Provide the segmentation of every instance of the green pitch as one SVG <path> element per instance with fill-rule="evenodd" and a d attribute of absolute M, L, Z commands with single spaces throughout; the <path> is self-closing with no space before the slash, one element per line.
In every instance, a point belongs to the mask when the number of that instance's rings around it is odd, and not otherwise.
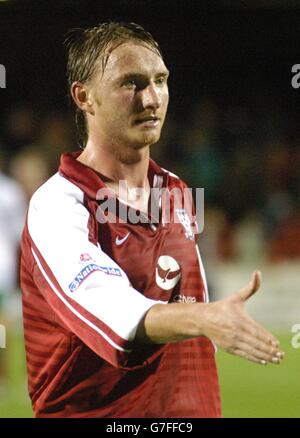
<path fill-rule="evenodd" d="M 223 417 L 295 417 L 300 418 L 300 349 L 293 349 L 291 345 L 291 334 L 278 334 L 282 348 L 286 354 L 284 361 L 280 366 L 272 365 L 263 366 L 257 365 L 219 351 L 217 355 L 218 366 L 221 385 L 223 412 Z M 29 417 L 33 416 L 27 392 L 23 341 L 21 335 L 7 339 L 7 346 L 6 350 L 0 350 L 1 362 L 6 362 L 7 376 L 0 384 L 0 417 Z"/>
<path fill-rule="evenodd" d="M 283 362 L 279 366 L 273 365 L 261 366 L 227 354 L 219 351 L 217 355 L 218 368 L 221 385 L 223 415 L 225 418 L 232 417 L 258 418 L 265 417 L 271 418 L 282 417 L 293 417 L 300 418 L 300 349 L 294 349 L 291 344 L 292 334 L 279 334 L 277 335 L 285 355 Z"/>

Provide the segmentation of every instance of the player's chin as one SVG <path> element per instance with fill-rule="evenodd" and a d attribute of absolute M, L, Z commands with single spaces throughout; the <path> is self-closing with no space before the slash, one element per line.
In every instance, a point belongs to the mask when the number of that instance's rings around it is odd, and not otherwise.
<path fill-rule="evenodd" d="M 139 149 L 153 144 L 158 142 L 160 138 L 160 129 L 159 131 L 153 132 L 144 132 L 137 140 L 136 145 L 136 149 Z"/>

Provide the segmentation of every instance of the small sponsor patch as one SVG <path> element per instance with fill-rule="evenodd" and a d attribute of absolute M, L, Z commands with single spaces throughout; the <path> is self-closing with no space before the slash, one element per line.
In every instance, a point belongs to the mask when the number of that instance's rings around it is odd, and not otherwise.
<path fill-rule="evenodd" d="M 100 271 L 106 274 L 107 275 L 122 276 L 121 271 L 119 268 L 109 267 L 105 267 L 94 264 L 89 264 L 80 271 L 72 282 L 68 285 L 70 292 L 74 292 L 89 275 L 95 271 Z"/>
<path fill-rule="evenodd" d="M 175 295 L 172 301 L 174 302 L 183 303 L 196 303 L 196 297 L 192 296 L 176 295 Z"/>
<path fill-rule="evenodd" d="M 85 263 L 94 261 L 91 255 L 87 253 L 82 253 L 80 256 L 80 263 Z"/>

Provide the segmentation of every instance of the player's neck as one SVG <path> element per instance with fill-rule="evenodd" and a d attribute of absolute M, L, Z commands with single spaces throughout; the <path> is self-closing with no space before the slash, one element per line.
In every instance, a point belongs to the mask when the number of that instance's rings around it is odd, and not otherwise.
<path fill-rule="evenodd" d="M 120 180 L 126 180 L 128 187 L 132 189 L 135 188 L 145 188 L 148 184 L 148 179 L 147 177 L 150 157 L 149 154 L 149 146 L 139 150 L 125 151 L 122 156 L 119 151 L 114 151 L 114 148 L 104 147 L 96 147 L 94 143 L 88 141 L 88 142 L 84 150 L 77 160 L 100 173 L 105 178 L 107 185 L 113 185 L 118 184 Z"/>

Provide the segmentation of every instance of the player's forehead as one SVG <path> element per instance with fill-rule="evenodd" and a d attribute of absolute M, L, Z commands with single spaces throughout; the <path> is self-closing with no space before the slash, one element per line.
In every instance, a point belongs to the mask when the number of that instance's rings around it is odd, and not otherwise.
<path fill-rule="evenodd" d="M 109 55 L 103 76 L 115 79 L 119 77 L 126 76 L 129 74 L 142 74 L 150 76 L 160 74 L 168 74 L 168 70 L 161 56 L 152 47 L 142 43 L 132 41 L 130 42 L 124 42 L 113 49 Z"/>

